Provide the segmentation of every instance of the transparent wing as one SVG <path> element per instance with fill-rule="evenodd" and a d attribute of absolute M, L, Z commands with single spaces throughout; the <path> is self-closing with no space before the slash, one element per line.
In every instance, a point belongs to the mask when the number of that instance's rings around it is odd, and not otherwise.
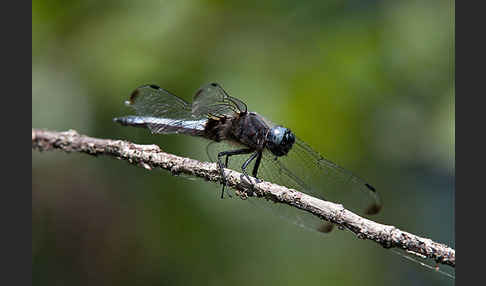
<path fill-rule="evenodd" d="M 264 151 L 263 158 L 259 167 L 257 177 L 261 179 L 297 190 L 331 202 L 343 204 L 344 207 L 359 213 L 370 215 L 378 213 L 382 207 L 381 200 L 375 189 L 362 179 L 324 158 L 306 144 L 297 138 L 295 143 L 288 155 L 276 158 L 268 151 Z M 332 230 L 332 226 L 325 221 L 304 211 L 294 208 L 260 199 L 253 199 L 254 203 L 271 209 L 273 213 L 303 227 L 325 233 Z M 241 146 L 235 146 L 222 142 L 218 143 L 214 142 L 208 145 L 207 154 L 214 163 L 219 152 L 237 149 Z M 228 168 L 241 172 L 242 163 L 251 155 L 232 156 L 229 160 Z M 256 159 L 248 166 L 248 174 L 252 172 Z"/>
<path fill-rule="evenodd" d="M 135 109 L 137 115 L 141 116 L 165 118 L 180 119 L 193 119 L 190 105 L 182 99 L 155 85 L 145 85 L 138 88 L 131 94 L 130 99 L 127 103 L 129 106 Z"/>
<path fill-rule="evenodd" d="M 237 113 L 246 112 L 246 105 L 241 101 L 228 95 L 218 83 L 211 83 L 200 88 L 196 93 L 192 104 L 191 104 L 161 88 L 155 85 L 145 85 L 138 88 L 133 92 L 127 105 L 135 109 L 137 115 L 151 118 L 146 125 L 150 129 L 152 133 L 183 133 L 197 125 L 199 129 L 200 120 L 213 116 L 219 117 L 224 116 L 231 116 Z M 153 120 L 153 118 L 158 118 L 164 120 Z"/>
<path fill-rule="evenodd" d="M 218 117 L 226 115 L 231 115 L 247 111 L 246 104 L 236 98 L 229 96 L 218 83 L 210 83 L 200 88 L 196 93 L 193 100 L 192 107 L 192 113 L 196 116 L 201 116 L 206 115 L 214 116 Z"/>
<path fill-rule="evenodd" d="M 138 87 L 132 94 L 126 104 L 134 109 L 137 115 L 146 117 L 162 119 L 157 124 L 157 120 L 150 120 L 151 123 L 147 123 L 147 127 L 151 130 L 152 133 L 176 133 L 185 129 L 187 124 L 192 124 L 193 126 L 196 120 L 201 119 L 201 117 L 197 118 L 192 114 L 190 104 L 178 97 L 155 85 L 146 85 Z"/>
<path fill-rule="evenodd" d="M 304 192 L 328 201 L 343 204 L 344 207 L 354 211 L 369 215 L 376 214 L 381 210 L 382 206 L 380 198 L 374 187 L 355 175 L 332 162 L 324 158 L 300 139 L 296 138 L 296 141 L 289 153 L 285 156 L 276 158 L 269 151 L 265 151 L 263 160 L 267 168 L 271 170 L 268 174 L 261 174 L 265 176 L 271 176 L 270 181 L 279 184 Z"/>
<path fill-rule="evenodd" d="M 261 198 L 249 197 L 247 200 L 254 205 L 268 211 L 274 215 L 299 226 L 305 229 L 327 233 L 333 229 L 333 225 L 311 214 L 299 209 L 284 204 L 278 203 Z M 289 186 L 283 182 L 291 184 L 295 182 L 287 177 L 288 176 L 279 177 L 279 170 L 275 166 L 275 165 L 262 160 L 258 170 L 258 178 L 271 182 L 276 182 L 276 181 L 285 186 Z M 207 147 L 207 152 L 209 159 L 213 162 L 217 162 L 217 155 L 219 152 L 244 148 L 245 146 L 226 141 L 221 142 L 210 142 Z M 251 155 L 250 153 L 245 155 L 238 155 L 230 157 L 227 168 L 240 172 L 243 164 Z M 248 171 L 251 175 L 256 160 L 254 160 L 248 167 Z"/>

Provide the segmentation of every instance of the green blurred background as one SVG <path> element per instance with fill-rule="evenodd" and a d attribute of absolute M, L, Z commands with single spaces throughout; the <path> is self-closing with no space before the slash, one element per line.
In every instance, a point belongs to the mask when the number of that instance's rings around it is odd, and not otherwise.
<path fill-rule="evenodd" d="M 113 117 L 131 113 L 122 104 L 137 86 L 149 83 L 157 84 L 190 101 L 194 92 L 205 83 L 218 82 L 232 95 L 245 100 L 249 108 L 289 128 L 326 157 L 362 176 L 376 186 L 384 202 L 384 209 L 374 220 L 454 246 L 454 7 L 451 1 L 200 1 L 33 1 L 32 26 L 32 127 L 61 131 L 72 129 L 89 136 L 129 140 L 137 143 L 158 144 L 168 152 L 207 161 L 203 140 L 174 135 L 154 136 L 146 130 L 119 126 L 111 121 Z M 161 170 L 148 171 L 108 157 L 32 151 L 32 237 L 33 279 L 35 285 L 399 285 L 452 285 L 453 281 L 407 260 L 371 242 L 359 240 L 348 232 L 338 230 L 328 237 L 306 231 L 246 202 L 236 199 L 219 199 L 220 185 L 171 175 Z"/>

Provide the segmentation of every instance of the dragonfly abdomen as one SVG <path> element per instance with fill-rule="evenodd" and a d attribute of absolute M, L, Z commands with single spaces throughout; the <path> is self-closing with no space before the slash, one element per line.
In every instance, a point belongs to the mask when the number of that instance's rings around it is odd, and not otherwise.
<path fill-rule="evenodd" d="M 147 127 L 146 123 L 143 117 L 137 116 L 127 116 L 125 117 L 117 117 L 113 118 L 113 121 L 119 123 L 124 126 L 143 127 Z"/>
<path fill-rule="evenodd" d="M 119 117 L 112 119 L 116 122 L 120 123 L 121 125 L 148 128 L 150 129 L 152 133 L 163 134 L 172 134 L 177 133 L 190 135 L 195 136 L 203 136 L 207 120 L 208 119 L 194 120 L 184 120 L 161 118 L 156 117 L 134 116 L 126 116 L 124 117 Z"/>

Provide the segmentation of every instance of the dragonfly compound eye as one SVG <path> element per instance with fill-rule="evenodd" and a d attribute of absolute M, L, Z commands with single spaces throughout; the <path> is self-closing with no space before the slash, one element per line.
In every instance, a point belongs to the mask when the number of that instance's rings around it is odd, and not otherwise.
<path fill-rule="evenodd" d="M 293 133 L 288 129 L 281 126 L 276 126 L 271 129 L 267 136 L 267 147 L 274 155 L 279 156 L 283 156 L 287 154 L 290 150 L 295 141 L 295 137 Z"/>

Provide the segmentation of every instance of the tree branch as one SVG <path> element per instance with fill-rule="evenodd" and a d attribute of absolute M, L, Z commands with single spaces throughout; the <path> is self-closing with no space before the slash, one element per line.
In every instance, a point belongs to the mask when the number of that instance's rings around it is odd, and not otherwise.
<path fill-rule="evenodd" d="M 362 217 L 346 209 L 342 205 L 324 201 L 298 191 L 267 182 L 262 182 L 254 185 L 252 190 L 257 196 L 295 207 L 308 212 L 320 218 L 333 223 L 354 233 L 358 238 L 372 240 L 387 248 L 399 248 L 417 256 L 430 258 L 439 263 L 455 267 L 455 250 L 445 245 L 401 230 L 393 226 L 380 224 Z M 139 145 L 125 141 L 93 138 L 79 134 L 73 130 L 65 132 L 56 132 L 36 129 L 32 129 L 32 148 L 41 151 L 60 149 L 66 152 L 80 152 L 92 155 L 107 155 L 124 160 L 147 169 L 160 168 L 168 170 L 174 174 L 184 174 L 203 178 L 209 181 L 217 182 L 221 181 L 220 173 L 215 163 L 202 162 L 188 158 L 184 158 L 163 152 L 157 145 Z M 249 184 L 241 181 L 241 173 L 225 168 L 228 186 L 237 190 L 236 194 L 245 199 L 250 188 Z"/>

